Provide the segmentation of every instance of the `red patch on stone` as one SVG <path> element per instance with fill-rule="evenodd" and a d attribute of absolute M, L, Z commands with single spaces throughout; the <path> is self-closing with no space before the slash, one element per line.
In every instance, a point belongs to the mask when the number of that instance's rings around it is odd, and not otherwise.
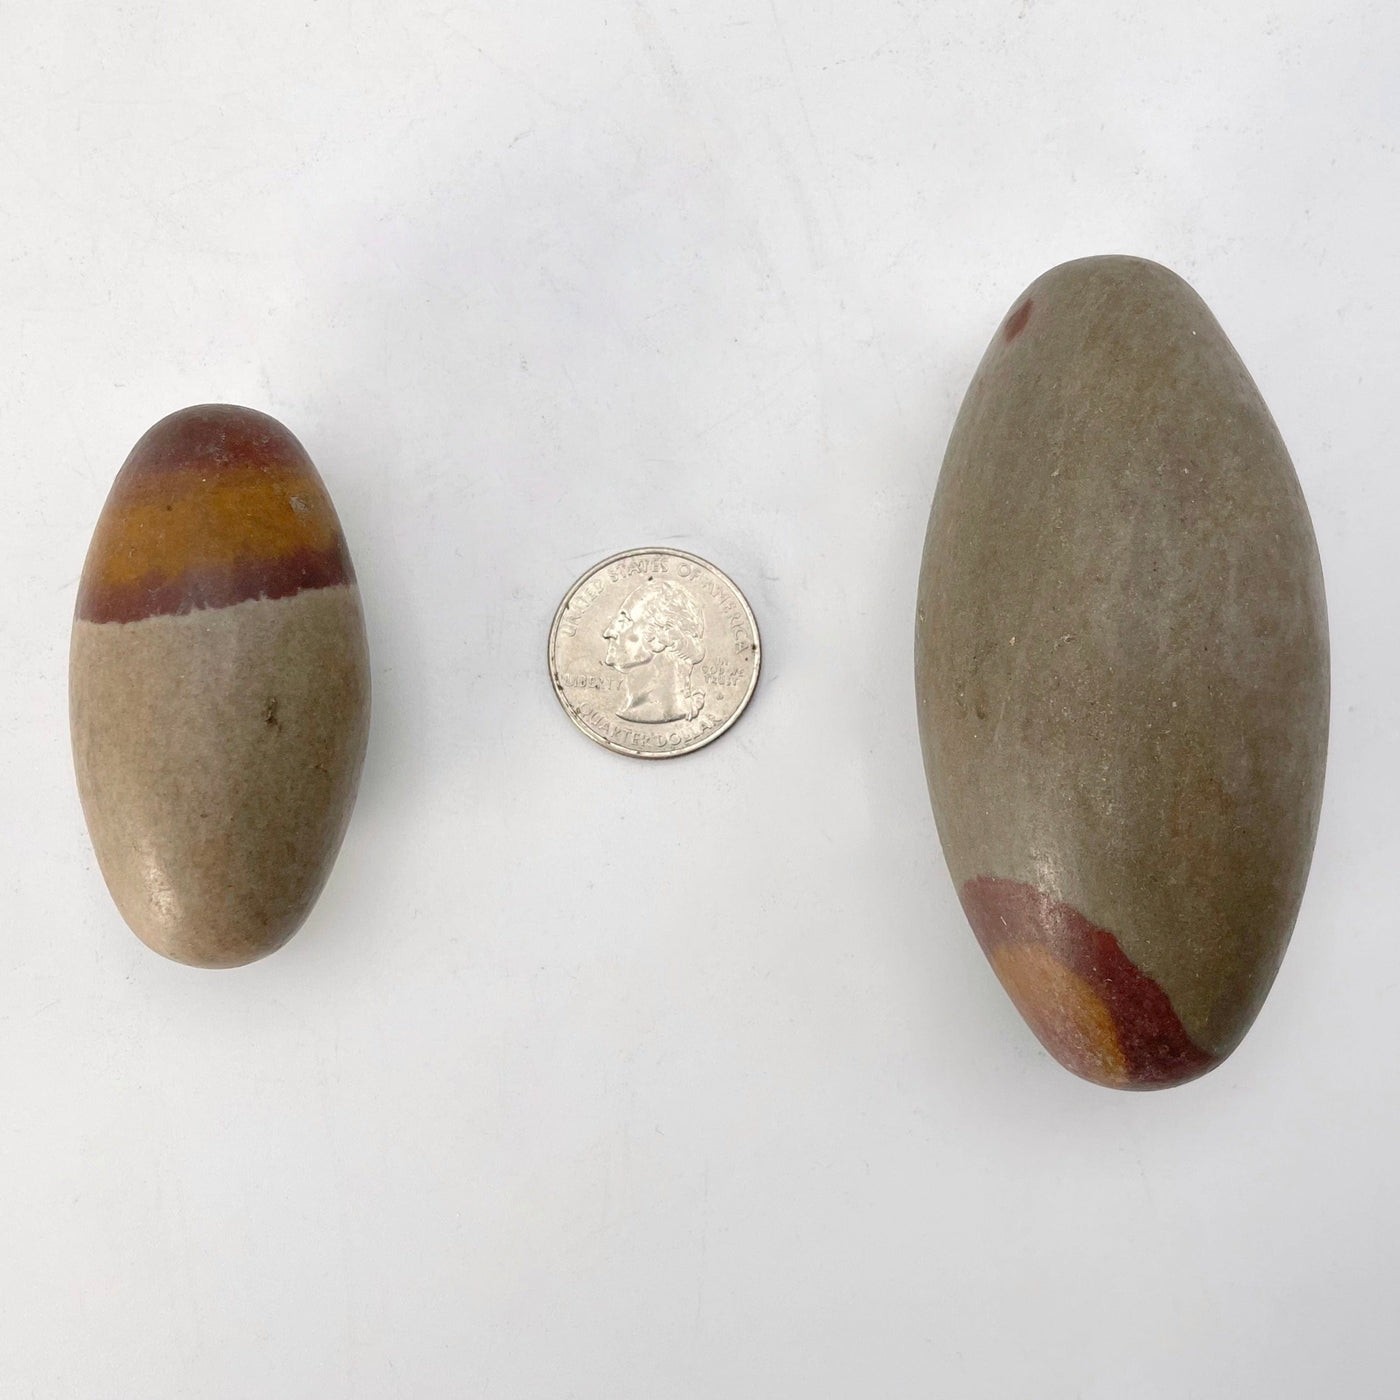
<path fill-rule="evenodd" d="M 300 442 L 281 422 L 259 411 L 235 405 L 207 404 L 179 410 L 156 423 L 142 436 L 128 457 L 132 479 L 185 471 L 207 476 L 229 467 L 249 467 L 281 471 L 298 470 L 315 476 L 315 469 Z"/>
<path fill-rule="evenodd" d="M 120 585 L 83 581 L 77 600 L 77 617 L 93 623 L 132 622 L 155 616 L 186 614 L 205 609 L 220 608 L 255 599 L 279 600 L 305 590 L 355 583 L 355 574 L 344 543 L 330 551 L 304 551 L 271 559 L 240 559 L 228 564 L 189 567 L 174 579 L 158 573 L 133 583 Z"/>
<path fill-rule="evenodd" d="M 1128 1087 L 1155 1088 L 1178 1084 L 1199 1076 L 1218 1063 L 1217 1058 L 1200 1049 L 1188 1036 L 1163 989 L 1126 957 L 1113 933 L 1094 924 L 1076 909 L 1023 882 L 983 876 L 965 882 L 959 896 L 982 949 L 990 958 L 996 948 L 1008 945 L 1040 945 L 1092 988 L 1112 1017 L 1115 1035 L 1127 1067 Z"/>
<path fill-rule="evenodd" d="M 1007 318 L 1003 328 L 1004 339 L 1008 342 L 1013 341 L 1025 328 L 1033 311 L 1033 300 L 1028 299 Z"/>

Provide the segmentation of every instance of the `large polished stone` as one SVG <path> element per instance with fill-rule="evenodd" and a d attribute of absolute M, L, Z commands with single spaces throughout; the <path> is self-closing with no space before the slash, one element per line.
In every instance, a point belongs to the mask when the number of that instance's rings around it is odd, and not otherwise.
<path fill-rule="evenodd" d="M 969 388 L 948 447 L 928 526 L 917 608 L 916 682 L 926 772 L 943 850 L 970 922 L 1002 984 L 1044 1046 L 1069 1069 L 1099 1084 L 1144 1089 L 1181 1083 L 1215 1066 L 1236 1047 L 1260 1009 L 1290 938 L 1308 874 L 1321 800 L 1328 724 L 1328 643 L 1322 576 L 1309 515 L 1287 451 L 1254 383 L 1211 313 L 1187 284 L 1162 266 L 1131 257 L 1098 257 L 1053 268 L 1019 297 L 989 346 Z"/>
<path fill-rule="evenodd" d="M 115 902 L 130 926 L 153 949 L 179 961 L 211 968 L 238 965 L 272 952 L 300 927 L 327 878 L 350 817 L 368 734 L 370 689 L 365 631 L 355 576 L 337 516 L 316 469 L 297 440 L 278 421 L 247 408 L 207 404 L 182 410 L 158 422 L 137 443 L 118 476 L 98 522 L 81 579 L 71 646 L 70 703 L 75 772 L 97 859 Z"/>

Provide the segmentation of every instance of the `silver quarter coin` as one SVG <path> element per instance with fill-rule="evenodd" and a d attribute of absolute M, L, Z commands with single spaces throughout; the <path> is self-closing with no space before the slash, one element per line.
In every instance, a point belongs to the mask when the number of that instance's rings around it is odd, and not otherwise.
<path fill-rule="evenodd" d="M 676 549 L 632 549 L 601 561 L 579 578 L 564 596 L 550 630 L 548 656 L 553 687 L 569 719 L 591 739 L 614 752 L 647 759 L 672 757 L 698 749 L 726 731 L 746 708 L 756 686 L 760 661 L 759 631 L 749 605 L 733 581 L 707 561 Z"/>

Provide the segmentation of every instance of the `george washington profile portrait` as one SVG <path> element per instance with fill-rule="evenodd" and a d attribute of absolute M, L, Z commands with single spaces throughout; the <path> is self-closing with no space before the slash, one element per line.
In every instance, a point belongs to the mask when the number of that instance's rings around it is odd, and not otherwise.
<path fill-rule="evenodd" d="M 691 682 L 693 670 L 705 658 L 703 612 L 691 594 L 679 583 L 653 578 L 632 591 L 602 635 L 608 644 L 604 663 L 621 674 L 626 684 L 626 700 L 616 711 L 618 716 L 635 722 L 654 723 L 696 719 L 704 705 L 705 690 Z"/>

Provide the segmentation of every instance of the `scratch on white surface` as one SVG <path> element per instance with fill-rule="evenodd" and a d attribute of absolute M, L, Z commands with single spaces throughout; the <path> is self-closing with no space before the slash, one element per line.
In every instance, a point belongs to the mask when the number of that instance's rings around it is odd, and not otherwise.
<path fill-rule="evenodd" d="M 832 219 L 850 267 L 858 267 L 831 182 L 831 171 L 822 152 L 783 24 L 777 9 L 776 0 L 768 0 L 774 27 L 813 155 L 821 172 L 824 191 L 831 210 Z M 871 339 L 884 371 L 886 383 L 900 419 L 904 420 L 904 410 L 893 371 L 877 328 L 877 323 L 869 297 L 862 292 L 861 304 L 870 326 Z"/>
<path fill-rule="evenodd" d="M 752 414 L 770 405 L 777 396 L 776 391 L 803 370 L 812 368 L 809 360 L 804 361 L 790 368 L 768 382 L 762 390 L 744 399 L 736 406 L 698 429 L 695 435 L 697 439 L 704 439 L 717 429 L 746 421 Z"/>
<path fill-rule="evenodd" d="M 470 49 L 497 74 L 529 92 L 556 112 L 565 111 L 564 105 L 544 91 L 534 82 L 494 56 L 475 41 L 475 35 L 458 27 L 445 13 L 434 17 L 454 35 L 467 41 Z"/>
<path fill-rule="evenodd" d="M 710 1162 L 706 1160 L 703 1172 L 700 1229 L 700 1247 L 697 1273 L 696 1300 L 694 1319 L 694 1330 L 697 1337 L 700 1333 L 704 1314 L 705 1288 L 708 1257 L 708 1239 L 710 1227 L 709 1191 L 710 1181 Z"/>
<path fill-rule="evenodd" d="M 792 85 L 814 153 L 822 160 L 810 114 L 792 56 L 786 33 L 777 9 L 776 0 L 769 0 L 769 6 L 775 29 Z M 823 162 L 823 170 L 826 174 L 826 168 Z"/>

